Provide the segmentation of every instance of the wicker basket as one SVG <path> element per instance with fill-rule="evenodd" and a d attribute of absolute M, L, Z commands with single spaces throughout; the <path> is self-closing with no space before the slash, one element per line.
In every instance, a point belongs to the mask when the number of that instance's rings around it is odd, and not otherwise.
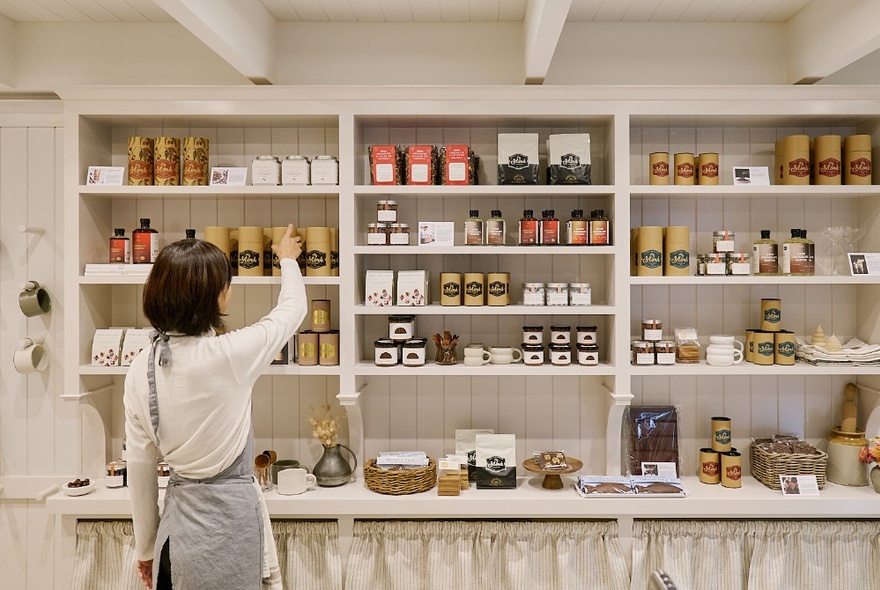
<path fill-rule="evenodd" d="M 436 485 L 437 480 L 436 461 L 430 458 L 427 466 L 413 469 L 401 470 L 382 470 L 376 466 L 376 458 L 367 461 L 364 467 L 364 478 L 366 486 L 371 490 L 378 493 L 392 495 L 402 495 L 418 493 L 428 491 Z"/>
<path fill-rule="evenodd" d="M 771 453 L 753 443 L 750 447 L 751 472 L 753 477 L 771 489 L 781 490 L 780 475 L 816 475 L 819 490 L 823 489 L 826 482 L 827 453 L 817 450 L 815 454 L 799 454 Z"/>

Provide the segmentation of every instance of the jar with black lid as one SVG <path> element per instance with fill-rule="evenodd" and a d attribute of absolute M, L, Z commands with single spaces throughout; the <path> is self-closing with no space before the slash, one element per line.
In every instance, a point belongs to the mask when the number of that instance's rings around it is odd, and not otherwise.
<path fill-rule="evenodd" d="M 599 350 L 598 346 L 592 345 L 579 344 L 577 346 L 578 364 L 584 366 L 594 366 L 598 365 Z"/>
<path fill-rule="evenodd" d="M 543 344 L 543 326 L 523 326 L 523 344 L 535 344 L 539 345 Z"/>
<path fill-rule="evenodd" d="M 555 325 L 550 328 L 551 333 L 550 344 L 570 344 L 571 340 L 571 326 L 565 326 Z"/>
<path fill-rule="evenodd" d="M 427 338 L 413 338 L 402 343 L 402 364 L 405 366 L 421 366 L 425 364 L 426 354 L 426 348 Z"/>
<path fill-rule="evenodd" d="M 395 343 L 403 342 L 414 338 L 414 327 L 415 315 L 390 315 L 388 318 L 388 338 Z"/>
<path fill-rule="evenodd" d="M 597 326 L 579 326 L 576 328 L 577 332 L 577 345 L 597 345 Z"/>
<path fill-rule="evenodd" d="M 565 366 L 571 364 L 571 357 L 572 347 L 568 344 L 550 344 L 550 361 L 555 366 Z"/>
<path fill-rule="evenodd" d="M 523 353 L 523 361 L 525 365 L 536 366 L 544 365 L 544 346 L 541 344 L 531 344 L 523 343 L 521 348 Z"/>
<path fill-rule="evenodd" d="M 399 351 L 398 344 L 389 338 L 375 340 L 374 347 L 374 351 L 375 355 L 374 360 L 375 365 L 380 366 L 394 366 L 398 364 L 399 356 Z"/>

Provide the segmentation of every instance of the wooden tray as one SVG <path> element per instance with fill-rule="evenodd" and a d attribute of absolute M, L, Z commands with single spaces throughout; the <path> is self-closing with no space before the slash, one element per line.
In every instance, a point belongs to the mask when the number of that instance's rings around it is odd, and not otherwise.
<path fill-rule="evenodd" d="M 523 467 L 528 471 L 535 473 L 543 474 L 544 478 L 541 487 L 547 489 L 555 490 L 564 488 L 564 484 L 560 476 L 578 471 L 583 467 L 583 461 L 566 455 L 566 461 L 570 467 L 564 469 L 546 470 L 539 467 L 533 458 L 526 459 L 523 463 Z"/>

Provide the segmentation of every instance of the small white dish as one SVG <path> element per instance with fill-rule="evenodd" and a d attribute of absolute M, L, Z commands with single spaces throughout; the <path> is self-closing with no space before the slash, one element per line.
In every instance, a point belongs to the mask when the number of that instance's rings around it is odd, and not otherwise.
<path fill-rule="evenodd" d="M 62 486 L 61 489 L 64 494 L 68 496 L 80 496 L 85 495 L 91 492 L 95 489 L 96 485 L 92 480 L 87 486 L 75 487 L 70 487 L 67 483 Z"/>

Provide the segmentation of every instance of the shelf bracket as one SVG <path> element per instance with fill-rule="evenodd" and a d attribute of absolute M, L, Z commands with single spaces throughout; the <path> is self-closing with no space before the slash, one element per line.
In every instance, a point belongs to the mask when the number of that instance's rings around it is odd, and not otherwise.
<path fill-rule="evenodd" d="M 116 387 L 112 384 L 108 384 L 108 385 L 100 387 L 96 389 L 73 394 L 62 394 L 59 396 L 62 400 L 70 402 L 81 402 L 91 397 L 111 391 Z"/>
<path fill-rule="evenodd" d="M 362 410 L 360 399 L 363 390 L 362 389 L 352 393 L 341 392 L 336 396 L 341 406 L 345 409 L 347 417 L 349 434 L 349 443 L 353 451 L 358 458 L 359 464 L 363 464 L 364 459 L 363 455 L 364 449 L 364 430 Z"/>
<path fill-rule="evenodd" d="M 624 409 L 632 403 L 633 393 L 622 393 L 613 391 L 604 384 L 601 385 L 608 395 L 606 434 L 606 475 L 620 475 L 623 449 L 620 435 Z"/>

